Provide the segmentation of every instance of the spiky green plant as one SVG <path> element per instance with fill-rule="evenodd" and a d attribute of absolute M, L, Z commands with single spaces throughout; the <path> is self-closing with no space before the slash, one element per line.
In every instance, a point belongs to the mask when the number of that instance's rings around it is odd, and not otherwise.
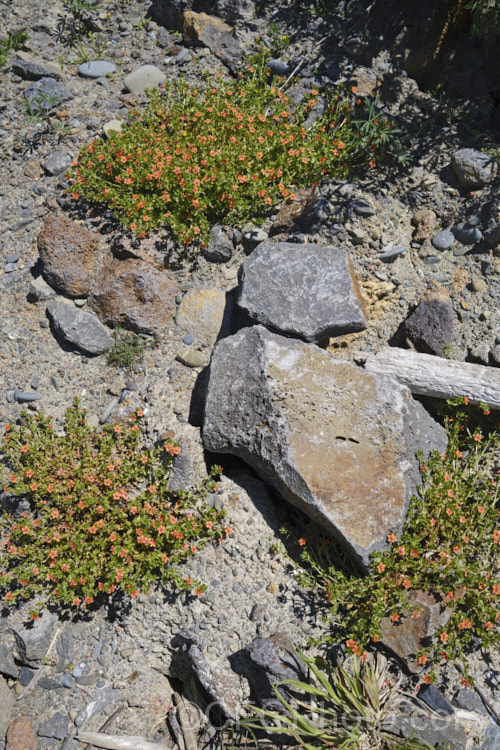
<path fill-rule="evenodd" d="M 282 713 L 255 707 L 256 715 L 240 723 L 249 729 L 265 729 L 266 733 L 288 735 L 307 750 L 325 750 L 332 747 L 341 750 L 421 750 L 430 746 L 415 739 L 401 739 L 388 730 L 400 699 L 399 689 L 401 677 L 393 679 L 389 673 L 387 660 L 380 654 L 376 654 L 371 661 L 359 661 L 354 655 L 350 669 L 339 667 L 333 669 L 325 662 L 311 660 L 298 650 L 297 655 L 310 673 L 310 683 L 288 678 L 272 688 L 283 707 Z"/>

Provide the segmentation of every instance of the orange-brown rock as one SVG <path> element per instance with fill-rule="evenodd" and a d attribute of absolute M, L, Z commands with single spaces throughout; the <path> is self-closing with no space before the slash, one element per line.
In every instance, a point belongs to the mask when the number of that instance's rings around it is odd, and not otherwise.
<path fill-rule="evenodd" d="M 176 285 L 166 270 L 160 270 L 139 259 L 118 260 L 110 257 L 97 272 L 97 284 L 90 299 L 90 305 L 104 323 L 111 326 L 122 325 L 135 331 L 150 334 L 160 331 L 173 321 L 175 313 L 175 295 L 177 291 Z"/>
<path fill-rule="evenodd" d="M 37 750 L 38 746 L 37 740 L 31 722 L 27 716 L 20 716 L 10 723 L 6 736 L 6 750 Z"/>
<path fill-rule="evenodd" d="M 409 597 L 408 608 L 396 623 L 388 617 L 383 618 L 380 624 L 383 644 L 404 660 L 411 671 L 420 671 L 423 667 L 417 662 L 416 655 L 425 645 L 424 641 L 434 635 L 448 621 L 451 614 L 450 610 L 444 607 L 434 596 L 423 591 L 416 591 Z"/>
<path fill-rule="evenodd" d="M 86 297 L 90 291 L 98 247 L 99 237 L 78 224 L 65 217 L 50 215 L 46 219 L 38 238 L 38 249 L 43 268 L 42 272 L 45 279 L 50 285 L 59 291 L 71 297 Z"/>

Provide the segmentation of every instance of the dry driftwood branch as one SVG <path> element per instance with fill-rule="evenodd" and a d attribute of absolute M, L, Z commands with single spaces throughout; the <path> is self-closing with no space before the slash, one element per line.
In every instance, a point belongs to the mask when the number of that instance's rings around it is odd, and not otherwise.
<path fill-rule="evenodd" d="M 153 741 L 141 736 L 119 735 L 113 735 L 97 732 L 80 731 L 76 738 L 80 742 L 85 743 L 108 750 L 171 750 L 171 747 L 167 744 Z"/>
<path fill-rule="evenodd" d="M 493 409 L 500 409 L 500 369 L 476 364 L 448 360 L 440 357 L 397 348 L 386 348 L 376 353 L 361 352 L 355 356 L 356 363 L 363 366 L 367 371 L 392 377 L 408 387 L 412 393 L 427 396 L 445 398 L 467 397 L 471 403 L 484 403 Z"/>

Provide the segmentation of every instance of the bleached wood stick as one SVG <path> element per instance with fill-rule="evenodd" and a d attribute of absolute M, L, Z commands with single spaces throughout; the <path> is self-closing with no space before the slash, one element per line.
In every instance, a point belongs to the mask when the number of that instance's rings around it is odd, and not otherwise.
<path fill-rule="evenodd" d="M 500 369 L 470 363 L 454 361 L 435 356 L 397 348 L 388 347 L 375 353 L 359 352 L 354 358 L 357 364 L 362 365 L 367 371 L 392 377 L 408 387 L 412 393 L 426 396 L 444 398 L 468 397 L 471 403 L 484 403 L 493 409 L 500 409 Z"/>
<path fill-rule="evenodd" d="M 78 742 L 87 743 L 108 750 L 171 750 L 171 746 L 164 743 L 155 742 L 142 736 L 120 735 L 113 735 L 95 732 L 79 731 L 77 737 Z"/>

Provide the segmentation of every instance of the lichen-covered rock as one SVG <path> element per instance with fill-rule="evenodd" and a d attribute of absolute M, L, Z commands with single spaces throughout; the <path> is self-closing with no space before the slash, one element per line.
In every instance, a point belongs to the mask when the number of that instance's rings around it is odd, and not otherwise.
<path fill-rule="evenodd" d="M 178 308 L 176 316 L 176 323 L 184 332 L 193 334 L 197 342 L 213 345 L 216 341 L 222 325 L 226 301 L 226 295 L 224 291 L 215 287 L 206 287 L 204 288 L 196 288 L 189 290 L 182 300 Z"/>
<path fill-rule="evenodd" d="M 240 294 L 236 304 L 254 322 L 259 323 L 275 331 L 311 342 L 317 342 L 329 337 L 361 331 L 366 328 L 364 305 L 348 254 L 345 250 L 329 246 L 305 244 L 263 242 L 248 256 L 240 268 Z"/>
<path fill-rule="evenodd" d="M 226 65 L 234 71 L 240 63 L 244 55 L 244 48 L 233 28 L 220 19 L 203 12 L 198 13 L 188 10 L 183 13 L 183 30 L 184 40 L 190 44 L 207 47 Z"/>
<path fill-rule="evenodd" d="M 320 523 L 344 545 L 359 565 L 366 568 L 371 552 L 386 548 L 387 534 L 401 532 L 411 496 L 415 493 L 420 474 L 415 456 L 416 451 L 444 450 L 446 442 L 445 432 L 412 397 L 408 389 L 383 376 L 374 376 L 332 356 L 318 347 L 272 333 L 261 326 L 252 326 L 220 341 L 215 347 L 211 361 L 203 430 L 204 445 L 209 451 L 234 454 L 242 458 L 281 495 Z"/>

